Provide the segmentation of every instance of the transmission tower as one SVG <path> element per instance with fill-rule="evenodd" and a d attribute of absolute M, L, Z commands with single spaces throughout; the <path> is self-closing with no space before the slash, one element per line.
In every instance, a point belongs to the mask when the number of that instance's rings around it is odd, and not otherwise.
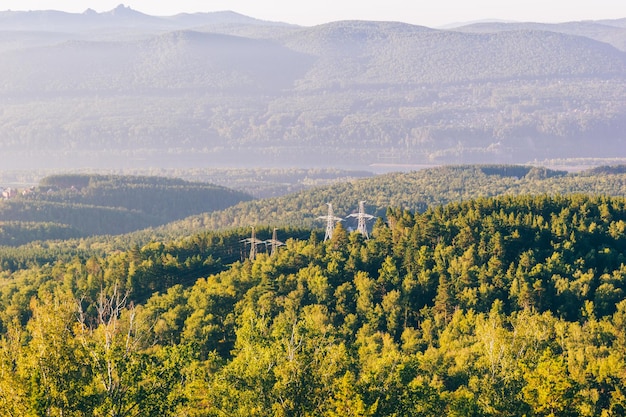
<path fill-rule="evenodd" d="M 257 239 L 256 240 L 255 229 L 253 225 L 251 228 L 251 236 L 250 238 L 242 239 L 241 242 L 248 243 L 250 243 L 250 249 L 249 258 L 251 261 L 255 260 L 257 252 L 257 245 L 264 243 L 265 242 Z"/>
<path fill-rule="evenodd" d="M 333 213 L 332 203 L 327 203 L 328 207 L 328 214 L 325 216 L 319 216 L 318 219 L 326 220 L 326 229 L 324 241 L 332 238 L 332 237 L 336 222 L 343 221 L 343 218 L 335 217 Z"/>
<path fill-rule="evenodd" d="M 365 213 L 365 201 L 359 201 L 359 212 L 348 215 L 348 217 L 357 217 L 358 222 L 357 227 L 357 231 L 359 232 L 367 239 L 369 238 L 367 230 L 366 222 L 374 218 L 374 216 L 369 214 Z"/>
<path fill-rule="evenodd" d="M 277 253 L 278 247 L 284 245 L 284 242 L 279 241 L 277 238 L 277 228 L 274 228 L 273 231 L 272 239 L 268 240 L 265 241 L 266 245 L 270 243 L 271 247 L 270 256 L 274 256 L 275 253 Z"/>

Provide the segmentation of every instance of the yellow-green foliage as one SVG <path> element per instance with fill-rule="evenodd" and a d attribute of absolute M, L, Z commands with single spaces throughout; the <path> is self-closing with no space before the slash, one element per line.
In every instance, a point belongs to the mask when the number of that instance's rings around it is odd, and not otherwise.
<path fill-rule="evenodd" d="M 85 416 L 89 415 L 256 416 L 621 416 L 626 408 L 626 232 L 626 200 L 622 197 L 581 196 L 515 196 L 477 199 L 434 208 L 416 214 L 400 209 L 388 209 L 386 221 L 377 221 L 369 238 L 341 229 L 326 243 L 313 234 L 307 239 L 278 236 L 287 241 L 273 257 L 261 250 L 256 259 L 221 263 L 217 259 L 238 247 L 241 236 L 208 234 L 172 242 L 156 242 L 124 252 L 61 261 L 7 274 L 0 287 L 0 406 L 16 415 Z"/>

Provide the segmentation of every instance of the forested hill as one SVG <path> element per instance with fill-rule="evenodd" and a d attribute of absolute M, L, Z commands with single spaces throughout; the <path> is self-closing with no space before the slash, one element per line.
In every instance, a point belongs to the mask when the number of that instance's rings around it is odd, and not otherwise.
<path fill-rule="evenodd" d="M 193 88 L 212 91 L 244 93 L 254 98 L 259 92 L 276 94 L 297 85 L 299 90 L 335 89 L 340 82 L 342 88 L 358 88 L 369 85 L 408 86 L 491 81 L 500 82 L 515 79 L 538 79 L 571 77 L 622 78 L 626 72 L 626 54 L 606 44 L 582 37 L 541 31 L 507 31 L 484 34 L 429 30 L 409 25 L 362 22 L 338 22 L 293 32 L 273 42 L 236 36 L 189 31 L 175 31 L 146 40 L 119 43 L 105 42 L 73 41 L 43 48 L 33 48 L 4 53 L 0 69 L 5 79 L 0 86 L 0 92 L 11 95 L 53 93 L 61 96 L 79 94 L 134 92 L 142 95 L 154 91 L 172 92 Z"/>
<path fill-rule="evenodd" d="M 231 234 L 204 233 L 176 241 L 157 242 L 104 256 L 78 257 L 2 275 L 0 289 L 0 405 L 11 415 L 109 415 L 118 410 L 137 410 L 136 416 L 296 415 L 429 416 L 551 415 L 618 416 L 626 409 L 623 393 L 626 382 L 626 255 L 626 201 L 624 197 L 542 196 L 483 198 L 440 206 L 415 214 L 390 207 L 387 224 L 378 220 L 368 240 L 337 225 L 331 239 L 322 243 L 315 235 L 294 239 L 281 229 L 278 236 L 287 242 L 272 256 L 263 252 L 254 259 L 223 266 L 215 256 L 237 242 Z"/>
<path fill-rule="evenodd" d="M 42 179 L 37 187 L 22 190 L 8 200 L 0 200 L 0 245 L 19 245 L 33 240 L 62 239 L 95 235 L 114 235 L 160 225 L 195 214 L 224 209 L 239 202 L 252 198 L 247 194 L 212 184 L 157 177 L 101 175 L 56 175 Z"/>
<path fill-rule="evenodd" d="M 523 78 L 528 79 L 580 76 L 623 76 L 626 63 L 625 55 L 613 47 L 587 38 L 551 32 L 527 30 L 494 32 L 481 34 L 434 30 L 422 27 L 394 23 L 349 21 L 331 23 L 301 30 L 285 36 L 283 42 L 292 49 L 320 57 L 301 83 L 310 88 L 328 88 L 334 83 L 341 83 L 345 87 L 373 84 L 404 85 L 424 84 L 429 85 L 464 82 L 499 81 Z"/>
<path fill-rule="evenodd" d="M 251 225 L 325 227 L 325 223 L 317 217 L 327 215 L 327 203 L 332 203 L 335 215 L 344 217 L 358 210 L 358 202 L 364 200 L 367 213 L 384 218 L 387 207 L 400 207 L 415 212 L 423 212 L 426 208 L 451 202 L 498 195 L 545 194 L 571 194 L 580 193 L 596 195 L 626 196 L 626 173 L 623 166 L 603 167 L 576 173 L 547 169 L 543 167 L 502 165 L 458 166 L 446 166 L 404 173 L 392 173 L 319 187 L 280 197 L 243 202 L 220 211 L 198 215 L 168 225 L 163 229 L 163 233 L 191 233 L 199 226 L 213 230 L 234 227 L 247 227 Z M 356 221 L 346 219 L 346 227 L 356 228 Z"/>
<path fill-rule="evenodd" d="M 625 19 L 614 19 L 616 20 L 571 22 L 550 24 L 544 23 L 534 23 L 530 22 L 522 23 L 499 23 L 493 22 L 477 23 L 456 27 L 455 30 L 467 32 L 471 32 L 484 33 L 506 31 L 533 30 L 556 32 L 587 37 L 607 43 L 626 51 L 626 26 L 624 23 Z"/>
<path fill-rule="evenodd" d="M 624 157 L 626 54 L 623 47 L 626 32 L 617 24 L 593 22 L 549 26 L 503 25 L 473 31 L 467 28 L 444 30 L 393 22 L 343 21 L 308 27 L 261 21 L 232 13 L 191 15 L 156 18 L 122 7 L 107 14 L 87 13 L 79 15 L 44 12 L 0 13 L 0 95 L 4 100 L 0 119 L 0 147 L 7 169 L 50 168 L 109 168 L 217 166 L 359 167 L 377 163 L 418 164 L 463 163 L 525 163 L 537 159 L 585 157 Z"/>

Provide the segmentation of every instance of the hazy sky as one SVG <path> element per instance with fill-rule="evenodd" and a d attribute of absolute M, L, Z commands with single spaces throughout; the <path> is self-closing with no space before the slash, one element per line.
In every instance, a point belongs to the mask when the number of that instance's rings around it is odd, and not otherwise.
<path fill-rule="evenodd" d="M 172 0 L 126 0 L 122 3 L 134 9 L 152 15 L 171 15 L 183 12 L 202 12 L 230 10 L 261 19 L 279 21 L 303 25 L 313 25 L 330 21 L 351 19 L 400 21 L 427 26 L 439 26 L 451 23 L 487 19 L 545 22 L 557 22 L 593 19 L 613 19 L 626 17 L 626 0 L 229 0 Z M 0 10 L 45 10 L 49 9 L 79 12 L 91 8 L 99 12 L 111 10 L 122 2 L 118 0 L 0 0 Z"/>

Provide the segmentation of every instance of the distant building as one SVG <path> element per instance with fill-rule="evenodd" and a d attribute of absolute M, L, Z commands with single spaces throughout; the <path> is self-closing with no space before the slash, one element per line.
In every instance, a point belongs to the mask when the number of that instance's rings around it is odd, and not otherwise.
<path fill-rule="evenodd" d="M 35 187 L 33 186 L 27 189 L 24 189 L 21 194 L 24 196 L 26 196 L 30 194 L 34 193 L 35 189 Z"/>
<path fill-rule="evenodd" d="M 10 199 L 16 196 L 17 196 L 17 190 L 13 188 L 10 187 L 5 189 L 2 192 L 2 198 L 6 199 Z"/>

